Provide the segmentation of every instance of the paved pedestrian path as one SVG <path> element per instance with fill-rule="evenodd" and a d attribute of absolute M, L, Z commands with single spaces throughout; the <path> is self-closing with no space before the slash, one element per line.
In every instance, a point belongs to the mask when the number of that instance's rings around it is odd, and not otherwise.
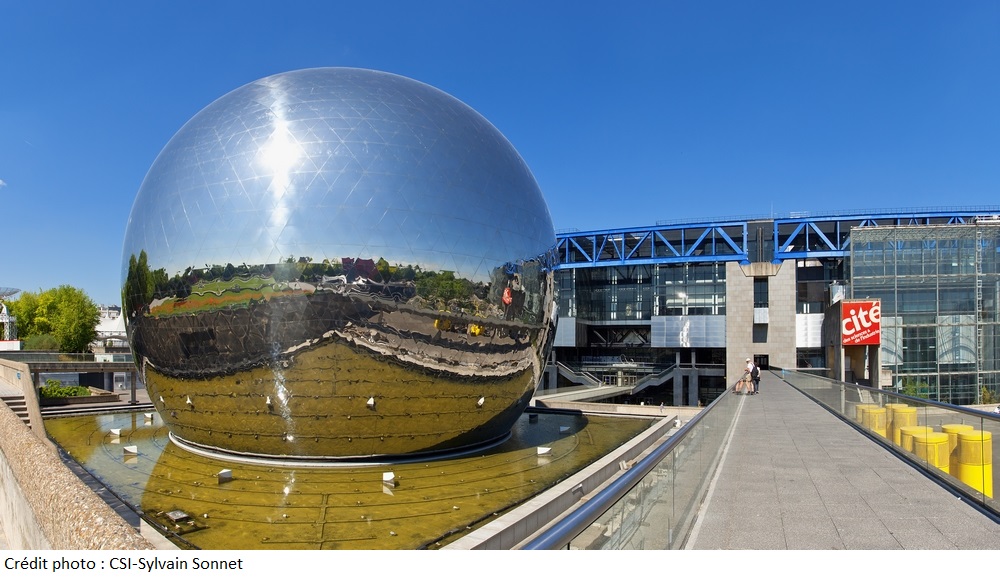
<path fill-rule="evenodd" d="M 772 374 L 764 373 L 759 396 L 737 396 L 741 405 L 735 430 L 688 545 L 688 549 L 759 550 L 891 550 L 996 549 L 1000 543 L 1000 525 Z"/>

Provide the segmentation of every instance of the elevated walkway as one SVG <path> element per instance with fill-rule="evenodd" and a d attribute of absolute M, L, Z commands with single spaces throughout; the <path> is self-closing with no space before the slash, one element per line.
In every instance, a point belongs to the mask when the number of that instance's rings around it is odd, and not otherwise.
<path fill-rule="evenodd" d="M 1000 524 L 774 375 L 763 373 L 760 395 L 739 397 L 735 428 L 684 548 L 700 550 L 944 550 L 995 549 L 1000 541 Z"/>
<path fill-rule="evenodd" d="M 548 402 L 552 401 L 565 402 L 571 402 L 598 401 L 618 396 L 630 394 L 631 389 L 627 387 L 607 386 L 602 386 L 593 387 L 583 386 L 559 389 L 549 392 L 536 394 L 532 400 L 532 404 L 536 406 L 546 406 Z"/>
<path fill-rule="evenodd" d="M 573 402 L 598 401 L 623 395 L 634 395 L 649 387 L 659 386 L 675 378 L 679 370 L 676 365 L 672 365 L 659 372 L 648 374 L 634 381 L 629 386 L 611 385 L 605 384 L 590 372 L 573 368 L 562 363 L 555 363 L 559 375 L 578 386 L 559 389 L 553 391 L 536 394 L 535 399 L 542 404 L 548 401 Z"/>

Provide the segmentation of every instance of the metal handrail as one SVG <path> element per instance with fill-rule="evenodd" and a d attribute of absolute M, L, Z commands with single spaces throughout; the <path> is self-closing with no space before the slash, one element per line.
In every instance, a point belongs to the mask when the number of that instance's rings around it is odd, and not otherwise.
<path fill-rule="evenodd" d="M 865 385 L 841 381 L 818 375 L 807 370 L 787 369 L 771 366 L 769 371 L 783 376 L 787 373 L 801 374 L 813 379 L 826 381 L 834 385 L 841 385 L 876 394 L 889 396 L 901 400 L 917 401 L 923 404 L 965 414 L 977 418 L 987 417 L 991 420 L 1000 420 L 1000 416 L 976 409 L 970 409 L 961 405 L 956 405 L 919 397 L 910 396 L 887 389 L 881 389 Z M 789 384 L 798 389 L 795 384 L 782 379 Z"/>
<path fill-rule="evenodd" d="M 632 387 L 633 391 L 639 390 L 645 387 L 646 383 L 653 381 L 662 381 L 666 376 L 677 368 L 677 364 L 673 364 L 659 373 L 651 374 L 647 375 L 636 381 Z"/>
<path fill-rule="evenodd" d="M 598 387 L 602 385 L 602 381 L 587 371 L 579 371 L 561 362 L 556 361 L 555 365 L 558 367 L 563 369 L 569 373 L 587 380 L 589 379 L 594 387 Z"/>
<path fill-rule="evenodd" d="M 68 363 L 95 362 L 97 357 L 113 356 L 116 362 L 133 362 L 133 357 L 131 353 L 100 353 L 95 355 L 95 353 L 65 353 L 50 351 L 1 351 L 0 358 L 16 362 L 33 363 L 49 363 L 64 362 Z"/>

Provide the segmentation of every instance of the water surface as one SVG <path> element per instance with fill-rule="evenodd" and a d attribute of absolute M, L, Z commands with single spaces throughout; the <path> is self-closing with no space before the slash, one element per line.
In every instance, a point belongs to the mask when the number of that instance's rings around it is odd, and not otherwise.
<path fill-rule="evenodd" d="M 438 547 L 561 481 L 611 451 L 652 424 L 654 420 L 561 414 L 541 414 L 533 422 L 526 413 L 518 420 L 508 440 L 492 448 L 430 461 L 360 466 L 317 467 L 240 463 L 194 454 L 172 444 L 159 414 L 140 412 L 46 419 L 48 435 L 82 466 L 131 506 L 174 533 L 178 544 L 205 549 L 410 549 Z M 383 473 L 394 473 L 395 483 L 383 483 Z M 232 480 L 226 482 L 219 472 L 231 470 Z M 540 457 L 538 447 L 551 449 Z"/>

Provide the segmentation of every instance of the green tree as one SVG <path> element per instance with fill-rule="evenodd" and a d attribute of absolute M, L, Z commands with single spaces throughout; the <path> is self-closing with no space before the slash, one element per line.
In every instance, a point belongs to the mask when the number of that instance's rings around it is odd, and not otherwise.
<path fill-rule="evenodd" d="M 164 268 L 161 268 L 151 271 L 150 276 L 154 290 L 154 296 L 169 296 L 170 280 Z"/>
<path fill-rule="evenodd" d="M 61 352 L 88 352 L 91 343 L 96 339 L 96 328 L 99 322 L 100 316 L 98 307 L 83 291 L 67 285 L 63 285 L 55 289 L 56 299 L 57 317 L 53 325 L 53 334 L 59 343 Z"/>
<path fill-rule="evenodd" d="M 406 281 L 414 281 L 419 271 L 419 265 L 415 269 L 413 265 L 408 265 L 405 267 L 397 267 L 397 280 Z"/>
<path fill-rule="evenodd" d="M 17 333 L 22 340 L 27 340 L 28 334 L 44 334 L 35 332 L 35 317 L 38 307 L 38 293 L 34 293 L 29 291 L 22 291 L 17 300 L 7 301 L 8 308 L 11 315 L 16 317 L 16 321 Z"/>
<path fill-rule="evenodd" d="M 930 388 L 927 382 L 917 380 L 911 377 L 904 377 L 902 381 L 902 388 L 901 393 L 908 396 L 927 399 L 929 398 Z"/>
<path fill-rule="evenodd" d="M 11 312 L 17 316 L 18 336 L 27 341 L 38 342 L 37 336 L 52 335 L 61 352 L 86 352 L 96 336 L 96 328 L 99 321 L 99 310 L 90 298 L 81 290 L 68 285 L 63 285 L 54 289 L 33 293 L 29 291 L 22 292 L 18 300 L 7 303 Z"/>
<path fill-rule="evenodd" d="M 122 300 L 125 310 L 125 314 L 130 315 L 141 312 L 143 307 L 149 304 L 153 300 L 155 282 L 154 277 L 148 266 L 146 253 L 143 249 L 138 256 L 130 255 L 129 266 L 123 291 Z"/>
<path fill-rule="evenodd" d="M 466 300 L 470 298 L 473 292 L 472 283 L 466 279 L 456 278 L 454 272 L 450 271 L 435 272 L 431 271 L 419 274 L 416 278 L 416 284 L 419 293 L 429 299 L 447 302 L 454 300 Z"/>
<path fill-rule="evenodd" d="M 274 270 L 273 275 L 274 280 L 280 282 L 290 282 L 300 280 L 301 273 L 299 267 L 296 263 L 294 257 L 290 257 L 283 262 L 277 264 Z M 302 264 L 303 268 L 306 264 Z"/>
<path fill-rule="evenodd" d="M 376 269 L 379 274 L 379 280 L 382 282 L 389 282 L 392 278 L 392 273 L 390 265 L 386 259 L 380 257 L 376 263 Z"/>

